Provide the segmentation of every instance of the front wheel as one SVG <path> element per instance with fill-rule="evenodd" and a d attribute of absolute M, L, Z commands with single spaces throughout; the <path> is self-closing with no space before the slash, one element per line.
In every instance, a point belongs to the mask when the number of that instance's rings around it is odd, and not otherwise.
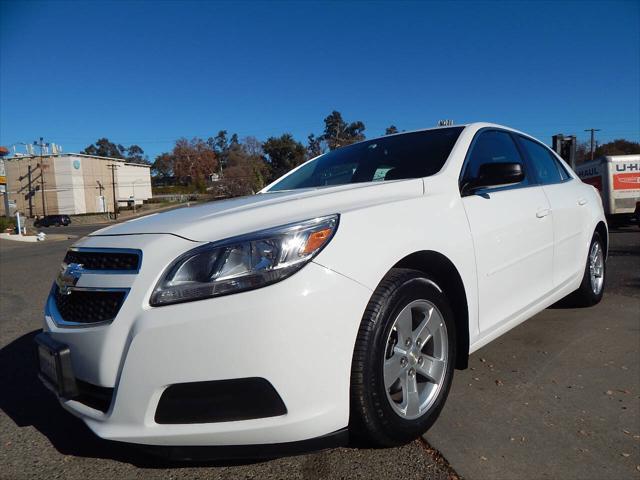
<path fill-rule="evenodd" d="M 380 446 L 393 446 L 409 442 L 422 434 L 434 423 L 443 407 L 451 385 L 456 355 L 456 332 L 453 314 L 446 297 L 439 287 L 421 272 L 408 269 L 392 269 L 374 292 L 361 322 L 353 357 L 351 381 L 351 428 L 354 434 L 365 438 Z"/>

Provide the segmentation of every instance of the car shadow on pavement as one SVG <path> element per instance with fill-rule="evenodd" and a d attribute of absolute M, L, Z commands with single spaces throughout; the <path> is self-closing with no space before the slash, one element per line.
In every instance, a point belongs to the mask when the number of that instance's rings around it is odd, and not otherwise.
<path fill-rule="evenodd" d="M 61 454 L 84 457 L 109 459 L 129 463 L 140 468 L 157 468 L 205 466 L 230 466 L 257 463 L 256 460 L 201 462 L 182 462 L 172 461 L 143 452 L 133 445 L 103 440 L 92 433 L 84 423 L 62 408 L 53 394 L 44 387 L 37 376 L 37 359 L 34 338 L 41 330 L 36 330 L 26 334 L 0 349 L 0 408 L 19 428 L 32 426 L 48 438 L 53 447 Z"/>

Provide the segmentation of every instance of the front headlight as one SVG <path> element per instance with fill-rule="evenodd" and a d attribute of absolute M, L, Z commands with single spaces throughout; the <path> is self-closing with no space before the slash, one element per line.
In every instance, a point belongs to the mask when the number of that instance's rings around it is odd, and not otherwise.
<path fill-rule="evenodd" d="M 274 283 L 288 277 L 300 269 L 321 251 L 332 238 L 337 228 L 339 217 L 337 214 L 265 230 L 208 244 L 194 249 L 179 257 L 166 271 L 154 290 L 150 300 L 151 306 L 158 306 L 201 299 L 258 288 Z"/>

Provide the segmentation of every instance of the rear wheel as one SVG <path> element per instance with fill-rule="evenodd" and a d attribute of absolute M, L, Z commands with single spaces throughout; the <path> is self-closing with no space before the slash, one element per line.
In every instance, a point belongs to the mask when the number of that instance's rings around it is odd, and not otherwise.
<path fill-rule="evenodd" d="M 600 302 L 604 294 L 606 266 L 605 259 L 605 252 L 601 238 L 598 232 L 595 232 L 590 245 L 583 277 L 580 287 L 571 295 L 570 299 L 575 306 L 580 307 L 585 307 L 592 306 Z"/>
<path fill-rule="evenodd" d="M 380 446 L 391 446 L 409 442 L 425 432 L 436 420 L 445 402 L 451 383 L 455 361 L 455 325 L 449 304 L 443 292 L 421 272 L 407 269 L 393 269 L 382 281 L 372 296 L 360 326 L 353 358 L 351 396 L 351 427 L 354 434 L 365 438 Z"/>

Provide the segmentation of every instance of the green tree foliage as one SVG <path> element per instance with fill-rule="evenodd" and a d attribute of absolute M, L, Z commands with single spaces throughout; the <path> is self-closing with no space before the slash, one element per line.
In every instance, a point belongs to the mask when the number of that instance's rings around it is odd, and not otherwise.
<path fill-rule="evenodd" d="M 612 141 L 601 145 L 596 148 L 594 157 L 596 157 L 611 155 L 617 155 L 640 154 L 640 143 L 622 139 L 616 139 Z"/>
<path fill-rule="evenodd" d="M 126 150 L 126 160 L 131 163 L 144 164 L 149 164 L 148 158 L 144 153 L 143 149 L 136 144 L 129 146 Z"/>
<path fill-rule="evenodd" d="M 321 138 L 317 137 L 312 133 L 307 137 L 308 141 L 306 149 L 307 147 L 307 156 L 309 159 L 314 158 L 325 152 L 322 146 L 322 142 Z"/>
<path fill-rule="evenodd" d="M 306 157 L 306 151 L 305 146 L 295 140 L 291 134 L 286 133 L 278 137 L 270 137 L 263 145 L 263 150 L 270 169 L 270 181 L 274 180 L 304 162 Z"/>
<path fill-rule="evenodd" d="M 395 125 L 391 125 L 385 129 L 385 135 L 389 135 L 398 133 L 399 132 L 396 126 Z"/>
<path fill-rule="evenodd" d="M 364 131 L 365 127 L 363 122 L 359 121 L 348 123 L 343 119 L 341 113 L 337 111 L 334 111 L 324 119 L 325 127 L 324 132 L 321 138 L 327 145 L 330 151 L 365 139 Z"/>
<path fill-rule="evenodd" d="M 139 146 L 134 144 L 127 148 L 120 144 L 116 144 L 110 141 L 106 138 L 99 138 L 94 144 L 90 145 L 80 152 L 84 154 L 121 159 L 127 160 L 132 163 L 149 164 L 148 160 L 144 153 L 143 149 Z"/>
<path fill-rule="evenodd" d="M 220 168 L 223 169 L 226 167 L 227 161 L 227 155 L 229 147 L 229 143 L 226 130 L 220 130 L 215 137 L 208 137 L 207 143 L 209 146 L 215 153 L 218 159 Z"/>
<path fill-rule="evenodd" d="M 82 154 L 106 157 L 123 159 L 126 152 L 126 148 L 119 144 L 114 144 L 106 138 L 100 138 L 93 144 L 87 147 L 81 152 Z"/>
<path fill-rule="evenodd" d="M 161 177 L 170 177 L 174 175 L 173 169 L 175 161 L 174 156 L 170 153 L 165 152 L 157 156 L 151 167 L 151 172 L 154 176 Z"/>

